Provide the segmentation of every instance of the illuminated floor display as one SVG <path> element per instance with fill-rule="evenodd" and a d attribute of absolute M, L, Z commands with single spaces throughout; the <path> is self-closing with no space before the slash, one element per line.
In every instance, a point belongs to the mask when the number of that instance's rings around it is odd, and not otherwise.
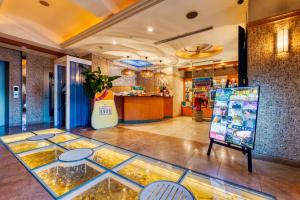
<path fill-rule="evenodd" d="M 40 149 L 32 151 L 27 152 L 19 155 L 21 159 L 28 167 L 32 169 L 44 165 L 51 163 L 57 160 L 60 154 L 62 154 L 65 150 L 59 147 L 55 146 L 51 146 L 51 147 L 44 149 Z"/>
<path fill-rule="evenodd" d="M 275 199 L 271 196 L 246 188 L 204 175 L 190 171 L 186 169 L 138 154 L 134 152 L 110 145 L 102 142 L 77 135 L 65 132 L 59 129 L 47 129 L 38 131 L 0 137 L 1 142 L 6 146 L 27 169 L 46 189 L 54 199 L 58 199 L 67 200 L 72 199 L 81 200 L 85 199 L 104 200 L 137 200 L 140 192 L 144 187 L 153 182 L 161 180 L 173 181 L 183 185 L 193 193 L 197 200 L 212 199 L 250 199 L 254 200 Z M 74 162 L 63 162 L 58 159 L 59 155 L 71 149 L 89 148 L 93 150 L 92 156 L 82 160 L 77 160 Z M 40 134 L 50 134 L 56 134 L 56 136 L 46 140 L 36 141 L 27 141 L 26 138 Z"/>
<path fill-rule="evenodd" d="M 51 145 L 51 143 L 45 140 L 39 141 L 27 141 L 26 140 L 22 141 L 13 143 L 9 143 L 8 145 L 13 152 L 16 153 L 20 153 L 44 147 Z"/>
<path fill-rule="evenodd" d="M 107 168 L 112 168 L 128 159 L 134 155 L 124 151 L 123 151 L 117 148 L 105 146 L 106 147 L 100 147 L 100 149 L 96 150 L 95 151 L 95 152 L 91 159 L 95 160 L 94 161 Z"/>
<path fill-rule="evenodd" d="M 79 138 L 79 137 L 73 134 L 69 133 L 60 133 L 62 134 L 58 134 L 54 137 L 49 140 L 55 143 L 61 143 L 65 142 Z"/>
<path fill-rule="evenodd" d="M 103 144 L 99 142 L 94 140 L 86 139 L 79 139 L 74 141 L 63 143 L 62 145 L 66 148 L 70 150 L 74 149 L 85 148 L 95 148 Z"/>
<path fill-rule="evenodd" d="M 119 171 L 120 174 L 135 181 L 144 186 L 145 186 L 153 182 L 161 180 L 166 180 L 170 181 L 177 182 L 182 175 L 184 171 L 183 169 L 180 169 L 168 164 L 162 163 L 148 159 L 142 158 L 138 158 L 133 161 L 129 164 L 121 168 Z"/>
<path fill-rule="evenodd" d="M 5 143 L 10 143 L 24 140 L 32 136 L 34 136 L 34 134 L 29 132 L 26 133 L 18 134 L 7 136 L 1 137 L 1 140 Z"/>

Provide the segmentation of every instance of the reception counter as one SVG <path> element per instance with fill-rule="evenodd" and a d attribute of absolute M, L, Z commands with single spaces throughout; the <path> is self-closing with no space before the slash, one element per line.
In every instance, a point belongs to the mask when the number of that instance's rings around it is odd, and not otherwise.
<path fill-rule="evenodd" d="M 151 96 L 115 96 L 115 101 L 117 109 L 120 122 L 133 124 L 142 123 L 146 123 L 160 121 L 164 120 L 166 118 L 170 118 L 173 114 L 172 110 L 173 110 L 173 97 Z"/>

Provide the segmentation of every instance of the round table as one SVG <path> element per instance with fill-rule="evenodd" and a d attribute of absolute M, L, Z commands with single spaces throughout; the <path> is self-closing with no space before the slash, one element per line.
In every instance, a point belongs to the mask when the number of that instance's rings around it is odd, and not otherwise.
<path fill-rule="evenodd" d="M 76 149 L 67 151 L 61 154 L 57 159 L 63 162 L 76 162 L 82 160 L 91 156 L 94 152 L 92 149 L 87 148 L 84 148 L 80 149 Z"/>
<path fill-rule="evenodd" d="M 182 185 L 179 184 L 174 182 L 166 181 L 158 181 L 150 184 L 145 187 L 140 194 L 139 199 L 140 200 L 158 200 L 156 199 L 165 200 L 170 200 L 168 199 L 177 200 L 182 200 L 180 199 L 189 200 L 195 200 L 195 198 L 191 192 Z"/>
<path fill-rule="evenodd" d="M 28 141 L 36 141 L 43 140 L 51 138 L 55 136 L 55 134 L 44 134 L 42 135 L 35 135 L 27 138 Z"/>

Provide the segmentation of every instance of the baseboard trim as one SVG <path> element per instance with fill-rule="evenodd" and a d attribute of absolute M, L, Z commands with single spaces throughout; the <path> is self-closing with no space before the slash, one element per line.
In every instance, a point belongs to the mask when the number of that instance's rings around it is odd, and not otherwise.
<path fill-rule="evenodd" d="M 300 168 L 300 160 L 291 160 L 280 158 L 273 157 L 259 154 L 253 154 L 253 158 L 255 158 L 261 160 L 268 161 L 281 164 L 287 165 L 293 167 Z"/>

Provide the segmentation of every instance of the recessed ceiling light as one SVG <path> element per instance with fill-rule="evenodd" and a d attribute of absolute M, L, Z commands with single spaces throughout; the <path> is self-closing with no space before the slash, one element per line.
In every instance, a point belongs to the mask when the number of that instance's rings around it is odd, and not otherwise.
<path fill-rule="evenodd" d="M 40 0 L 39 3 L 44 6 L 47 7 L 51 6 L 50 5 L 46 0 Z"/>
<path fill-rule="evenodd" d="M 118 43 L 115 41 L 115 40 L 111 43 L 115 45 Z"/>
<path fill-rule="evenodd" d="M 148 27 L 147 30 L 149 32 L 153 32 L 154 28 L 153 30 L 153 27 Z"/>

